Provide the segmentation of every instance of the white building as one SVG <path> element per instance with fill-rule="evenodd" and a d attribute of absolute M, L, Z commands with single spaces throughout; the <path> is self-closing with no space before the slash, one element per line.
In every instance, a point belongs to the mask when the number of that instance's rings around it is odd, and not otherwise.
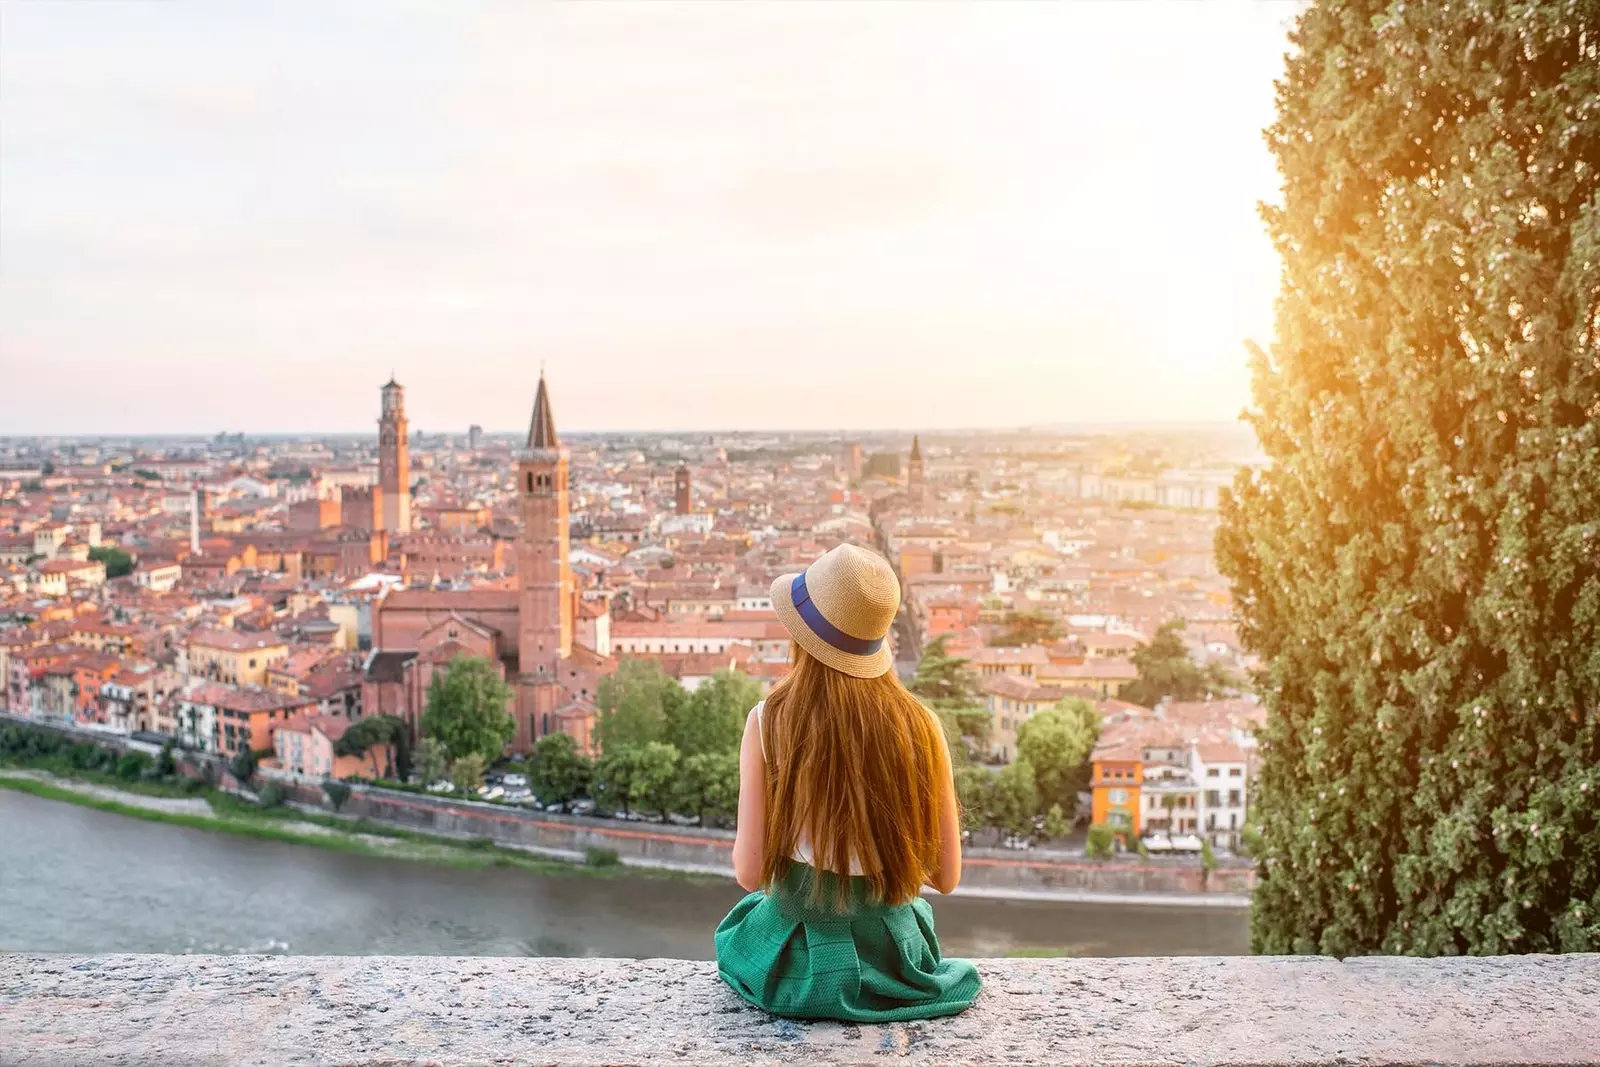
<path fill-rule="evenodd" d="M 1247 753 L 1238 745 L 1227 742 L 1200 742 L 1190 745 L 1190 768 L 1199 791 L 1199 830 L 1215 844 L 1232 844 L 1245 823 L 1248 807 L 1248 790 Z"/>

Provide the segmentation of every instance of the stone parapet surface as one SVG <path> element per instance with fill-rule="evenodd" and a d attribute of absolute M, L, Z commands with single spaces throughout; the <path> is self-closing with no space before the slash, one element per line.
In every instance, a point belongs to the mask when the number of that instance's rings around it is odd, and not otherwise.
<path fill-rule="evenodd" d="M 718 980 L 712 964 L 682 961 L 514 958 L 65 955 L 0 954 L 0 1063 L 8 1067 L 95 1065 L 359 1065 L 840 1064 L 1259 1065 L 1600 1064 L 1600 955 L 1432 959 L 1233 958 L 980 960 L 985 989 L 970 1011 L 950 1019 L 876 1026 L 788 1021 L 746 1006 Z"/>

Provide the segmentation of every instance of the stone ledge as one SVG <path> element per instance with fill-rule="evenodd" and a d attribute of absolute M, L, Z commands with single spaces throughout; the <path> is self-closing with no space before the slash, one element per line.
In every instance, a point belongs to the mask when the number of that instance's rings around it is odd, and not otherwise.
<path fill-rule="evenodd" d="M 397 1065 L 866 1063 L 1112 1065 L 1387 1065 L 1592 1064 L 1600 1062 L 1600 955 L 1436 959 L 1210 958 L 979 961 L 986 988 L 972 1010 L 952 1019 L 877 1027 L 783 1021 L 746 1006 L 717 980 L 713 965 L 701 962 L 514 958 L 92 955 L 0 955 L 0 1065 Z"/>

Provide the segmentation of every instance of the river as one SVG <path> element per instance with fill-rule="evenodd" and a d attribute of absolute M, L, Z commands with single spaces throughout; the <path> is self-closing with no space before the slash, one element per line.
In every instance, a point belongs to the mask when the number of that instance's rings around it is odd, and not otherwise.
<path fill-rule="evenodd" d="M 741 893 L 733 883 L 633 876 L 537 875 L 509 869 L 461 870 L 241 837 L 131 818 L 0 788 L 0 951 L 212 953 L 507 955 L 712 958 L 712 930 Z M 1248 951 L 1248 913 L 1236 909 L 1083 904 L 953 897 L 935 899 L 936 924 L 944 949 L 951 955 L 992 956 L 1021 951 L 1060 951 L 1074 955 L 1239 954 Z"/>

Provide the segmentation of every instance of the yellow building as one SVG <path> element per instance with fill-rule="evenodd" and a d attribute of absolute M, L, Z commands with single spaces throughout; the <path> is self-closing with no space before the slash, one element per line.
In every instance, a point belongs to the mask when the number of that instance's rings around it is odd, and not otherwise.
<path fill-rule="evenodd" d="M 1143 782 L 1143 753 L 1140 745 L 1123 742 L 1097 748 L 1092 754 L 1092 823 L 1107 824 L 1129 845 L 1141 834 L 1141 789 Z"/>
<path fill-rule="evenodd" d="M 1079 663 L 1051 663 L 1036 672 L 1034 677 L 1039 683 L 1053 685 L 1068 689 L 1090 688 L 1102 699 L 1115 697 L 1138 677 L 1138 671 L 1129 660 L 1091 657 Z"/>
<path fill-rule="evenodd" d="M 190 634 L 186 644 L 187 672 L 190 677 L 201 677 L 234 685 L 264 685 L 268 667 L 290 655 L 287 643 L 275 634 L 216 629 L 200 629 Z"/>

